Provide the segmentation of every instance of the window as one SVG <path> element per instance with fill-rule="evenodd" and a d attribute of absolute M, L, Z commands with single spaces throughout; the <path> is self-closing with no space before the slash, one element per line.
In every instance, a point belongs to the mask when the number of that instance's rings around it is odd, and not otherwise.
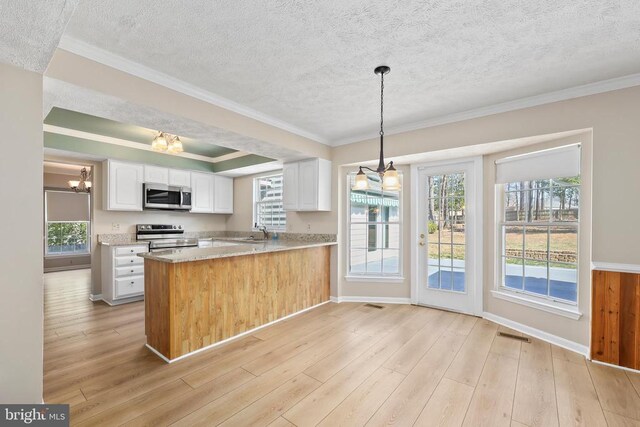
<path fill-rule="evenodd" d="M 46 255 L 64 255 L 89 254 L 90 250 L 89 243 L 89 221 L 78 221 L 76 222 L 47 222 L 47 240 Z"/>
<path fill-rule="evenodd" d="M 78 193 L 67 191 L 46 190 L 45 195 L 45 225 L 46 239 L 45 256 L 61 256 L 85 254 L 90 254 L 90 196 L 86 193 Z"/>
<path fill-rule="evenodd" d="M 577 303 L 578 280 L 578 242 L 579 220 L 580 176 L 566 178 L 555 178 L 506 183 L 502 185 L 503 219 L 500 226 L 502 247 L 501 260 L 501 286 L 506 289 L 554 301 L 562 302 Z"/>
<path fill-rule="evenodd" d="M 286 227 L 286 212 L 283 207 L 283 174 L 256 178 L 254 180 L 254 224 L 261 226 L 265 226 L 271 230 L 284 230 Z"/>
<path fill-rule="evenodd" d="M 355 182 L 355 174 L 349 174 L 348 179 L 349 208 L 348 223 L 349 255 L 348 272 L 349 276 L 401 276 L 401 208 L 400 193 L 396 191 L 382 191 L 379 177 L 375 174 L 369 175 L 370 189 L 365 191 L 351 189 Z"/>

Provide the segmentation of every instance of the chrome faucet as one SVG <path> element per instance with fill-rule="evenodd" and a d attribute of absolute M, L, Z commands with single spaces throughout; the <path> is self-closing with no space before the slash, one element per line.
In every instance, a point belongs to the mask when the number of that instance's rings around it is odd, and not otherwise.
<path fill-rule="evenodd" d="M 264 240 L 267 240 L 268 238 L 268 234 L 267 227 L 263 225 L 259 226 L 258 227 L 256 223 L 255 225 L 257 229 L 257 230 L 262 231 Z"/>

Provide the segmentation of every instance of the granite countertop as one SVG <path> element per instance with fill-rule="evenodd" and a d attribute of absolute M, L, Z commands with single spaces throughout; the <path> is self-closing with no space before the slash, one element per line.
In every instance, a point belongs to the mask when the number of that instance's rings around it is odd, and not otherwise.
<path fill-rule="evenodd" d="M 318 241 L 297 241 L 275 240 L 268 240 L 268 241 L 257 243 L 235 243 L 217 247 L 201 248 L 174 249 L 149 253 L 142 253 L 137 255 L 144 258 L 167 263 L 175 263 L 197 261 L 229 257 L 290 250 L 334 245 L 338 242 Z"/>

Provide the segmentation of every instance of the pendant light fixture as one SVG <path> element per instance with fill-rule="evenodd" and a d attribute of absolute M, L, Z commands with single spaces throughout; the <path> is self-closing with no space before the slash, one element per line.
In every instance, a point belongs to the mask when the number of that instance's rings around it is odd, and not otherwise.
<path fill-rule="evenodd" d="M 87 169 L 83 167 L 80 173 L 80 180 L 72 180 L 68 181 L 69 186 L 77 193 L 83 193 L 81 192 L 89 193 L 92 185 Z"/>
<path fill-rule="evenodd" d="M 363 168 L 376 173 L 380 176 L 382 183 L 382 189 L 390 191 L 401 191 L 400 179 L 397 171 L 393 165 L 393 161 L 390 161 L 389 164 L 385 165 L 383 149 L 384 131 L 383 127 L 384 123 L 383 116 L 384 118 L 384 75 L 390 73 L 390 67 L 386 66 L 379 66 L 375 68 L 374 73 L 381 76 L 381 92 L 380 113 L 381 117 L 380 122 L 380 155 L 378 167 L 374 170 L 365 166 L 360 166 L 359 171 L 355 178 L 354 190 L 365 190 L 369 189 L 369 181 L 367 175 L 363 170 Z"/>
<path fill-rule="evenodd" d="M 155 137 L 151 144 L 151 148 L 155 151 L 159 152 L 163 152 L 171 154 L 178 154 L 183 152 L 183 146 L 178 136 L 172 135 L 165 132 L 159 132 Z"/>

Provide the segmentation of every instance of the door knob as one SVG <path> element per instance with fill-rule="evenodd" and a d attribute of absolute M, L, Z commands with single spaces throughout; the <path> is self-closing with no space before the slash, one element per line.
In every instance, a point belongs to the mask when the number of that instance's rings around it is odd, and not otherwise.
<path fill-rule="evenodd" d="M 424 241 L 420 241 L 419 244 L 421 246 L 425 246 L 425 242 Z"/>

